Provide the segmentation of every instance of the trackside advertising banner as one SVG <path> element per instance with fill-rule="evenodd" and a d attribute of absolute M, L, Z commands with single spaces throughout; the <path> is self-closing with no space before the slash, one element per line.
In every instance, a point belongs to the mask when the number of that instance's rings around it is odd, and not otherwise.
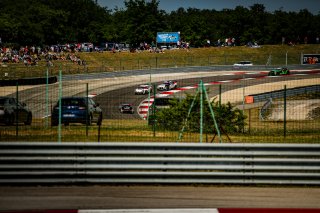
<path fill-rule="evenodd" d="M 158 31 L 157 36 L 156 42 L 159 43 L 177 43 L 180 39 L 180 32 L 159 32 Z"/>
<path fill-rule="evenodd" d="M 303 54 L 302 57 L 302 64 L 320 64 L 320 54 Z"/>

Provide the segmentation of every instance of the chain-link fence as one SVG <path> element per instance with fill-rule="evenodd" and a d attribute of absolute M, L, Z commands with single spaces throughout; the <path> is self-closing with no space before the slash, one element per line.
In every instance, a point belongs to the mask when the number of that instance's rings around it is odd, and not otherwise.
<path fill-rule="evenodd" d="M 232 67 L 233 64 L 243 60 L 252 62 L 253 65 L 262 66 L 279 66 L 291 64 L 301 64 L 301 53 L 285 53 L 283 52 L 251 54 L 247 53 L 227 54 L 222 52 L 218 55 L 200 56 L 194 55 L 191 53 L 187 55 L 176 55 L 156 54 L 137 56 L 133 58 L 127 57 L 104 57 L 97 54 L 91 59 L 90 54 L 84 56 L 89 59 L 78 61 L 63 60 L 56 56 L 57 60 L 50 60 L 50 62 L 44 59 L 37 62 L 37 64 L 31 65 L 3 63 L 0 67 L 0 79 L 4 80 L 22 78 L 27 78 L 44 77 L 47 66 L 51 76 L 55 76 L 59 74 L 59 70 L 63 69 L 64 75 L 97 73 L 106 72 L 110 72 L 128 70 L 146 70 L 164 68 L 189 67 L 196 66 L 231 66 L 226 69 L 237 69 L 237 67 Z"/>
<path fill-rule="evenodd" d="M 178 141 L 184 142 L 212 142 L 320 142 L 320 95 L 318 90 L 305 92 L 291 96 L 286 91 L 292 88 L 319 85 L 318 71 L 306 72 L 302 75 L 299 71 L 291 71 L 291 75 L 281 76 L 268 76 L 267 72 L 250 70 L 232 71 L 217 71 L 210 69 L 196 72 L 183 68 L 161 74 L 158 69 L 143 71 L 139 73 L 115 72 L 79 75 L 65 75 L 70 73 L 67 67 L 62 67 L 56 83 L 33 85 L 18 85 L 1 87 L 1 99 L 12 98 L 19 101 L 0 105 L 1 118 L 0 135 L 0 141 L 85 141 L 89 142 L 128 141 L 144 142 L 149 141 L 173 142 Z M 195 97 L 203 103 L 201 107 L 205 107 L 205 103 L 213 101 L 218 104 L 213 106 L 221 136 L 221 141 L 217 138 L 217 131 L 211 128 L 213 120 L 203 117 L 205 111 L 195 104 L 192 108 L 187 104 L 179 106 L 176 111 L 187 111 L 176 118 L 174 113 L 168 114 L 167 124 L 176 125 L 171 128 L 153 117 L 154 122 L 150 122 L 150 116 L 156 114 L 151 110 L 153 105 L 158 111 L 171 109 L 171 104 L 155 105 L 157 99 L 177 99 L 181 104 L 188 96 Z M 225 123 L 226 118 L 219 116 L 218 107 L 229 102 L 233 105 L 229 112 L 236 110 L 243 113 L 245 125 L 235 131 Z M 259 100 L 254 98 L 256 94 L 263 94 L 273 91 L 282 91 L 282 95 L 271 99 Z M 202 81 L 208 96 L 208 100 L 199 93 L 199 82 Z M 182 138 L 178 138 L 184 125 L 190 126 L 191 121 L 195 127 L 184 129 Z M 51 76 L 50 70 L 45 70 L 43 76 Z M 75 97 L 81 97 L 82 101 L 77 99 L 77 104 L 73 104 Z M 32 113 L 32 123 L 28 119 L 28 113 Z M 65 101 L 67 97 L 72 98 L 71 102 Z M 162 90 L 156 87 L 162 84 Z"/>

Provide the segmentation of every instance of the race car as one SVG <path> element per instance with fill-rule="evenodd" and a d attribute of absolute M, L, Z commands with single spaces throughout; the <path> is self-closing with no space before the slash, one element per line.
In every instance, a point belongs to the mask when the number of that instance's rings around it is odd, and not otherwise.
<path fill-rule="evenodd" d="M 290 70 L 288 68 L 284 67 L 279 67 L 281 68 L 276 68 L 271 70 L 270 72 L 269 70 L 268 76 L 272 76 L 283 75 L 288 75 L 290 74 Z"/>
<path fill-rule="evenodd" d="M 177 81 L 173 80 L 168 80 L 170 81 L 165 81 L 161 84 L 157 86 L 157 90 L 163 91 L 168 90 L 176 89 L 177 87 Z"/>
<path fill-rule="evenodd" d="M 148 94 L 150 92 L 151 94 L 152 90 L 152 86 L 150 85 L 139 85 L 135 90 L 135 94 L 137 95 L 141 94 L 145 95 L 143 94 Z"/>
<path fill-rule="evenodd" d="M 242 61 L 235 63 L 233 66 L 236 68 L 244 67 L 253 66 L 253 63 L 250 61 Z"/>
<path fill-rule="evenodd" d="M 132 105 L 127 103 L 123 103 L 125 104 L 121 104 L 119 107 L 119 111 L 122 113 L 127 113 L 134 114 L 134 109 Z"/>

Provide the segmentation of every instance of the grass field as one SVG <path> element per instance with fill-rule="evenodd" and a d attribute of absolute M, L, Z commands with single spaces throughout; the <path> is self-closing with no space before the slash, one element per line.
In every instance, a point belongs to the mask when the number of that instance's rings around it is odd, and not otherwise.
<path fill-rule="evenodd" d="M 86 126 L 76 124 L 68 126 L 61 125 L 61 141 L 64 142 L 70 141 L 74 142 L 78 141 L 87 142 L 121 142 L 125 141 L 140 142 L 177 142 L 180 130 L 174 131 L 163 131 L 153 130 L 152 126 L 148 126 L 146 121 L 142 120 L 113 120 L 104 120 L 99 133 L 99 127 L 94 125 L 89 127 L 87 132 Z M 284 123 L 277 121 L 260 121 L 258 117 L 258 109 L 252 109 L 246 121 L 247 125 L 243 133 L 232 134 L 228 134 L 221 133 L 222 142 L 230 142 L 228 137 L 235 143 L 242 142 L 279 143 L 277 142 L 296 143 L 320 143 L 320 133 L 319 128 L 320 124 L 320 120 L 304 121 L 288 121 L 286 125 L 286 133 L 284 136 Z M 58 134 L 59 136 L 58 127 L 51 128 L 50 126 L 45 129 L 44 121 L 39 119 L 34 121 L 32 126 L 18 126 L 18 132 L 15 126 L 8 127 L 2 126 L 0 129 L 0 141 L 59 141 Z M 183 139 L 179 142 L 200 142 L 200 135 L 197 133 L 184 132 Z M 211 142 L 214 135 L 205 133 L 202 137 L 202 142 Z M 218 143 L 220 139 L 216 136 L 213 142 Z M 248 115 L 249 111 L 244 112 Z"/>
<path fill-rule="evenodd" d="M 85 53 L 75 53 L 78 57 L 87 62 L 85 66 L 75 64 L 67 60 L 59 60 L 53 61 L 54 66 L 48 68 L 50 75 L 58 75 L 60 69 L 65 74 L 89 73 L 108 72 L 123 70 L 147 69 L 173 67 L 198 66 L 230 65 L 242 60 L 251 60 L 254 65 L 266 65 L 269 61 L 269 65 L 301 64 L 301 53 L 315 54 L 320 52 L 320 45 L 312 44 L 314 45 L 299 45 L 295 46 L 279 45 L 266 45 L 259 48 L 250 48 L 245 46 L 229 47 L 193 48 L 189 50 L 184 49 L 174 50 L 167 50 L 162 53 L 152 53 L 145 51 L 133 53 L 127 52 L 119 52 L 115 53 L 109 52 L 97 53 L 99 52 Z M 13 64 L 1 64 L 0 69 L 0 79 L 13 79 L 31 77 L 45 77 L 45 73 L 47 68 L 45 60 L 41 60 L 37 66 L 30 66 L 26 67 L 23 63 Z M 64 53 L 65 55 L 70 53 Z"/>

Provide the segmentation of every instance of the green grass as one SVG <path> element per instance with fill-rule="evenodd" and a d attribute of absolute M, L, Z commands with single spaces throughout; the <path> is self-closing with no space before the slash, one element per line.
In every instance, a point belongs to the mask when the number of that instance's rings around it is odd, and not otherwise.
<path fill-rule="evenodd" d="M 237 143 L 241 142 L 252 143 L 258 142 L 263 143 L 267 142 L 272 143 L 320 143 L 320 136 L 319 132 L 320 120 L 306 121 L 288 121 L 286 136 L 284 136 L 284 126 L 283 122 L 260 121 L 256 113 L 259 109 L 253 109 L 251 113 L 251 118 L 247 120 L 248 125 L 243 133 L 231 134 L 227 134 L 233 143 Z M 157 130 L 154 132 L 151 126 L 148 126 L 146 121 L 140 120 L 104 120 L 100 130 L 100 142 L 121 142 L 125 141 L 140 142 L 177 142 L 180 129 L 176 131 L 161 131 Z M 0 128 L 0 141 L 58 141 L 58 127 L 45 127 L 43 120 L 35 120 L 32 126 L 19 126 L 17 133 L 15 126 Z M 98 142 L 98 127 L 94 125 L 88 128 L 88 135 L 86 135 L 86 127 L 82 125 L 74 125 L 66 126 L 62 125 L 61 130 L 61 141 L 65 142 L 69 141 L 74 142 L 78 141 L 85 142 Z M 182 142 L 199 142 L 200 138 L 199 133 L 184 132 Z M 211 142 L 213 134 L 204 134 L 202 137 L 203 142 Z M 226 134 L 221 135 L 223 142 L 229 142 Z M 214 143 L 219 142 L 218 137 L 215 137 Z"/>
<path fill-rule="evenodd" d="M 109 52 L 99 53 L 95 52 L 89 53 L 76 53 L 77 56 L 86 61 L 87 66 L 81 66 L 68 61 L 57 60 L 53 61 L 54 66 L 49 68 L 50 75 L 58 75 L 60 68 L 64 74 L 92 73 L 103 72 L 109 72 L 123 70 L 127 70 L 146 69 L 174 67 L 197 66 L 231 65 L 240 60 L 250 60 L 256 65 L 266 65 L 271 55 L 271 65 L 284 65 L 286 62 L 286 55 L 288 56 L 287 61 L 288 64 L 300 64 L 301 53 L 307 53 L 312 54 L 319 53 L 320 49 L 320 45 L 299 45 L 295 46 L 279 45 L 266 45 L 259 48 L 249 48 L 244 46 L 234 47 L 226 47 L 196 48 L 188 50 L 183 49 L 177 50 L 168 50 L 163 53 L 151 53 L 147 51 L 134 53 L 126 52 L 113 53 Z M 12 79 L 34 77 L 44 77 L 47 68 L 45 60 L 41 60 L 37 66 L 26 67 L 22 63 L 16 64 L 2 64 L 0 67 L 0 79 Z"/>

